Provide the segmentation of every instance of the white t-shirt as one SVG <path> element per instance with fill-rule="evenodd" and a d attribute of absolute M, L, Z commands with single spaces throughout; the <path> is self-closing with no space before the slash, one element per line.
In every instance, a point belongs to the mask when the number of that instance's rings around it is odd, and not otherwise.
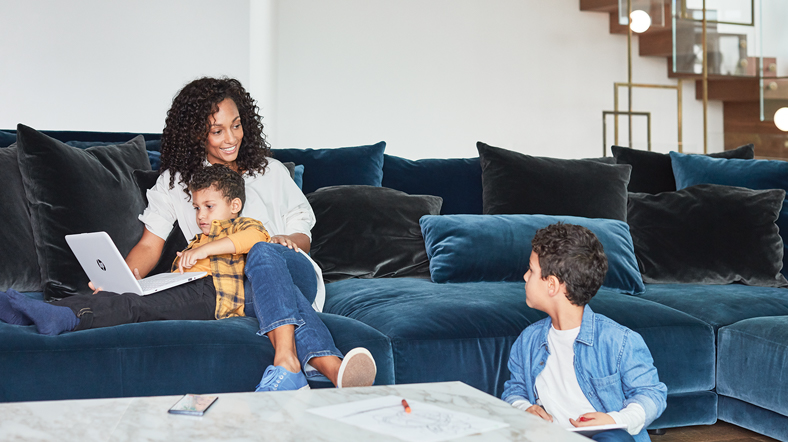
<path fill-rule="evenodd" d="M 567 330 L 559 330 L 551 326 L 548 335 L 548 346 L 550 352 L 543 370 L 537 377 L 535 381 L 535 389 L 539 397 L 537 401 L 553 418 L 553 422 L 558 424 L 565 428 L 572 428 L 569 418 L 575 419 L 584 414 L 596 411 L 583 392 L 579 385 L 574 367 L 574 343 L 580 331 L 580 327 Z M 632 403 L 620 411 L 606 413 L 612 417 L 617 424 L 623 424 L 627 426 L 627 432 L 632 435 L 638 434 L 642 429 L 645 423 L 645 411 L 641 405 L 636 403 Z M 527 401 L 520 400 L 513 403 L 514 407 L 525 410 L 532 405 Z"/>
<path fill-rule="evenodd" d="M 248 172 L 243 175 L 246 192 L 246 200 L 241 215 L 260 221 L 272 236 L 299 233 L 305 234 L 311 239 L 311 229 L 315 223 L 315 216 L 306 198 L 290 176 L 288 169 L 276 159 L 268 158 L 268 165 L 263 174 L 257 173 L 252 177 Z M 163 239 L 167 238 L 172 229 L 173 223 L 177 220 L 184 236 L 188 241 L 201 232 L 197 224 L 195 213 L 190 197 L 183 190 L 183 185 L 179 184 L 180 174 L 176 172 L 174 188 L 169 189 L 170 171 L 166 170 L 159 177 L 155 185 L 147 191 L 148 206 L 139 217 L 149 231 Z M 325 289 L 321 269 L 302 249 L 301 253 L 309 259 L 315 270 L 318 284 L 316 297 L 312 307 L 321 312 L 325 298 Z"/>
<path fill-rule="evenodd" d="M 537 377 L 535 381 L 535 387 L 541 404 L 557 423 L 566 428 L 574 427 L 569 421 L 570 418 L 576 419 L 583 414 L 596 411 L 583 392 L 577 380 L 574 367 L 574 343 L 580 331 L 580 327 L 568 330 L 558 330 L 551 325 L 548 335 L 548 346 L 550 352 L 543 370 Z"/>

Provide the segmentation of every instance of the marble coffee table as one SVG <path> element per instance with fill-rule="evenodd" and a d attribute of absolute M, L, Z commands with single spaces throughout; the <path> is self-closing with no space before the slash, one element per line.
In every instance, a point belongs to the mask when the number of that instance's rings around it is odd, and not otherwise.
<path fill-rule="evenodd" d="M 460 382 L 444 382 L 341 389 L 320 389 L 290 392 L 250 393 L 218 393 L 219 400 L 201 417 L 168 414 L 167 410 L 181 397 L 174 396 L 5 403 L 0 404 L 0 440 L 41 441 L 146 441 L 213 440 L 251 441 L 260 440 L 305 441 L 353 441 L 357 440 L 396 441 L 401 439 L 376 433 L 310 413 L 308 409 L 394 395 L 491 420 L 509 423 L 506 428 L 465 437 L 458 440 L 507 441 L 511 440 L 532 441 L 580 442 L 589 440 L 512 407 L 500 400 Z"/>

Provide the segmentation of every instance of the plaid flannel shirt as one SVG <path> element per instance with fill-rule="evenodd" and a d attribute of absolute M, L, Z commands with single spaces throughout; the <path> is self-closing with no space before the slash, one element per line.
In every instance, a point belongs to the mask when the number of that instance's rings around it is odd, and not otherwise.
<path fill-rule="evenodd" d="M 247 249 L 244 253 L 215 255 L 209 257 L 211 274 L 216 292 L 216 303 L 215 318 L 219 319 L 238 316 L 244 316 L 245 299 L 244 294 L 244 272 Z M 270 236 L 263 225 L 257 220 L 243 217 L 239 217 L 231 220 L 214 220 L 207 237 L 211 242 L 228 237 L 238 232 L 249 229 L 255 229 L 263 233 L 266 242 L 270 241 Z M 197 245 L 204 234 L 198 234 L 189 244 L 185 250 L 191 249 Z M 177 271 L 179 258 L 177 256 L 172 267 L 172 271 Z"/>

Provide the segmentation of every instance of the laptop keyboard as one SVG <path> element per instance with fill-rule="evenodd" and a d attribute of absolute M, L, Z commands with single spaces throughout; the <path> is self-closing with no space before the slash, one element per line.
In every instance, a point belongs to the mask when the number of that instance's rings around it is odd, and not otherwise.
<path fill-rule="evenodd" d="M 162 273 L 143 279 L 139 281 L 141 288 L 145 291 L 151 290 L 174 281 L 183 280 L 183 275 L 179 273 Z"/>

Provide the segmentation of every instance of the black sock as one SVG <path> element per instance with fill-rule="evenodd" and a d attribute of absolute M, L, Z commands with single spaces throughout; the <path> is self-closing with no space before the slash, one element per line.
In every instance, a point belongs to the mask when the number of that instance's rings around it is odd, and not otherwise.
<path fill-rule="evenodd" d="M 14 291 L 7 292 L 11 306 L 29 318 L 37 326 L 39 333 L 52 336 L 57 335 L 63 332 L 72 330 L 78 325 L 79 320 L 70 308 L 61 306 L 52 305 L 42 301 L 31 299 L 26 296 Z"/>

